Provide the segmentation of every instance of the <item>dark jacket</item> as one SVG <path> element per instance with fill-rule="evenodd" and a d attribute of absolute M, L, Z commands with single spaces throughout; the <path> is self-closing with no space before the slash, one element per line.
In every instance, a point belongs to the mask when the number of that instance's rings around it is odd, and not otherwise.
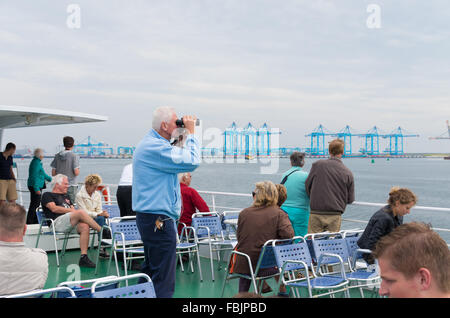
<path fill-rule="evenodd" d="M 352 172 L 342 163 L 341 159 L 331 157 L 331 158 L 314 162 L 305 183 L 306 192 L 310 198 L 310 203 L 311 213 L 317 213 L 324 212 L 327 214 L 340 214 L 344 213 L 347 204 L 351 203 L 355 200 L 354 189 L 354 180 Z"/>
<path fill-rule="evenodd" d="M 286 239 L 294 237 L 294 231 L 290 221 L 288 215 L 277 206 L 272 206 L 268 207 L 250 207 L 243 210 L 239 215 L 237 229 L 237 237 L 238 243 L 236 247 L 238 251 L 248 254 L 252 262 L 253 270 L 255 269 L 261 250 L 265 242 L 272 239 Z M 237 256 L 234 271 L 236 273 L 249 274 L 249 268 L 247 260 L 241 256 Z"/>
<path fill-rule="evenodd" d="M 370 219 L 363 233 L 357 243 L 360 248 L 365 249 L 373 250 L 377 242 L 384 236 L 388 234 L 398 226 L 403 224 L 403 216 L 394 216 L 389 204 L 381 209 L 376 212 Z M 364 257 L 369 263 L 373 263 L 373 258 L 366 256 Z"/>

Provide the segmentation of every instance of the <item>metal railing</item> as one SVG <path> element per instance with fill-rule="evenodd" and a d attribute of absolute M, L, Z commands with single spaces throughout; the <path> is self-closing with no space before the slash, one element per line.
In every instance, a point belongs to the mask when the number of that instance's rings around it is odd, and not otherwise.
<path fill-rule="evenodd" d="M 211 197 L 211 202 L 210 206 L 212 211 L 223 210 L 234 210 L 239 211 L 244 209 L 246 207 L 226 206 L 221 206 L 216 204 L 216 196 L 226 197 L 245 198 L 250 198 L 253 196 L 251 194 L 243 193 L 221 192 L 215 191 L 211 191 L 197 190 L 201 194 L 207 195 Z M 422 210 L 440 212 L 445 212 L 450 213 L 450 208 L 433 207 L 423 206 L 414 206 L 411 210 Z M 351 206 L 374 207 L 382 207 L 386 205 L 386 203 L 377 203 L 358 201 L 356 201 L 349 205 Z M 19 204 L 23 205 L 24 203 L 22 193 L 29 193 L 28 189 L 21 186 L 21 181 L 27 181 L 24 179 L 18 179 L 17 185 L 17 189 L 19 196 Z M 115 188 L 117 188 L 118 184 L 102 184 L 107 187 L 110 194 L 111 202 L 116 202 L 115 192 L 110 190 Z M 363 224 L 367 224 L 369 222 L 364 220 L 345 218 L 345 217 L 341 220 L 348 222 Z M 442 232 L 450 233 L 450 229 L 433 227 L 433 231 Z M 450 246 L 449 242 L 446 243 Z"/>

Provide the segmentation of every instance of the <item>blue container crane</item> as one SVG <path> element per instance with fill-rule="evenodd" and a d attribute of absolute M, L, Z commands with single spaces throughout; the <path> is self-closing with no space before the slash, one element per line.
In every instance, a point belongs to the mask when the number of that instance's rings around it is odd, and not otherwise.
<path fill-rule="evenodd" d="M 409 137 L 419 137 L 419 135 L 417 134 L 405 134 L 401 127 L 396 128 L 398 129 L 393 130 L 390 134 L 386 134 L 381 137 L 385 138 L 389 138 L 389 148 L 387 152 L 391 155 L 400 155 L 404 154 L 404 138 Z"/>
<path fill-rule="evenodd" d="M 313 130 L 314 131 L 309 134 L 305 135 L 306 137 L 310 137 L 311 142 L 310 143 L 311 147 L 310 148 L 310 154 L 313 155 L 327 155 L 328 153 L 328 148 L 325 147 L 325 136 L 328 135 L 333 135 L 333 133 L 327 132 L 325 128 L 324 128 L 322 124 L 321 124 Z"/>

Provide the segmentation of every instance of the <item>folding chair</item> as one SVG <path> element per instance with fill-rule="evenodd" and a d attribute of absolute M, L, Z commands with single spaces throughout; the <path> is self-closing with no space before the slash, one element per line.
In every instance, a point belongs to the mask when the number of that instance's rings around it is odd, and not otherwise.
<path fill-rule="evenodd" d="M 223 296 L 226 284 L 231 280 L 237 278 L 243 278 L 251 280 L 255 293 L 261 294 L 262 284 L 261 282 L 259 289 L 257 283 L 257 282 L 266 280 L 274 277 L 279 276 L 279 273 L 273 275 L 263 276 L 259 276 L 260 270 L 274 267 L 278 266 L 274 254 L 271 243 L 278 240 L 268 240 L 263 246 L 260 253 L 255 270 L 253 272 L 253 265 L 249 256 L 245 253 L 233 250 L 230 255 L 230 260 L 229 264 L 231 264 L 233 258 L 238 256 L 245 257 L 249 266 L 250 275 L 243 274 L 237 273 L 230 273 L 230 268 L 227 268 L 227 274 L 224 281 L 222 291 L 222 298 Z"/>
<path fill-rule="evenodd" d="M 219 264 L 219 271 L 221 267 L 220 263 L 221 259 L 220 253 L 229 250 L 231 251 L 233 249 L 237 242 L 236 240 L 227 240 L 225 239 L 219 214 L 216 212 L 204 212 L 202 213 L 194 213 L 192 216 L 192 226 L 195 230 L 197 236 L 197 240 L 198 244 L 208 245 L 210 257 L 210 261 L 212 276 L 212 280 L 215 280 L 214 274 L 213 255 L 212 257 L 213 251 L 217 252 L 217 256 Z"/>
<path fill-rule="evenodd" d="M 313 298 L 331 295 L 333 297 L 335 293 L 342 292 L 347 292 L 348 279 L 346 279 L 343 262 L 339 255 L 323 252 L 318 258 L 318 263 L 317 267 L 320 268 L 325 257 L 337 259 L 341 265 L 340 275 L 329 275 L 315 272 L 312 259 L 307 243 L 303 237 L 294 237 L 293 239 L 287 240 L 278 240 L 277 242 L 287 241 L 293 243 L 278 245 L 272 241 L 272 245 L 279 269 L 281 278 L 279 282 L 279 286 L 283 282 L 286 286 L 292 289 L 295 297 L 300 297 L 300 293 L 299 288 L 307 288 L 309 297 Z M 325 290 L 328 292 L 318 294 L 313 296 L 313 290 L 320 292 Z M 311 271 L 312 277 L 310 277 L 308 270 Z"/>
<path fill-rule="evenodd" d="M 51 297 L 55 297 L 58 292 L 65 292 L 68 296 L 64 298 L 76 298 L 76 296 L 74 292 L 71 288 L 65 287 L 55 287 L 57 288 L 44 289 L 30 292 L 12 295 L 10 295 L 3 298 L 29 298 L 41 296 L 51 293 Z"/>
<path fill-rule="evenodd" d="M 102 207 L 102 209 L 108 212 L 109 216 L 110 217 L 106 219 L 107 223 L 110 219 L 114 218 L 121 217 L 120 212 L 119 206 L 116 204 L 103 204 Z"/>
<path fill-rule="evenodd" d="M 363 287 L 371 287 L 375 289 L 379 288 L 379 284 L 381 279 L 379 273 L 377 261 L 375 259 L 375 266 L 372 268 L 368 267 L 358 268 L 357 266 L 357 262 L 362 254 L 369 254 L 372 252 L 367 249 L 360 249 L 357 243 L 358 240 L 363 231 L 344 231 L 343 234 L 347 247 L 349 258 L 348 262 L 350 270 L 347 274 L 347 278 L 349 281 L 349 288 L 358 288 L 360 292 L 361 297 L 364 298 Z"/>
<path fill-rule="evenodd" d="M 108 276 L 97 279 L 94 279 L 78 281 L 69 281 L 60 283 L 57 287 L 68 287 L 73 290 L 77 298 L 92 298 L 91 290 L 90 286 L 85 285 L 91 285 L 98 281 L 107 280 L 117 278 L 117 276 Z M 97 290 L 105 290 L 109 289 L 118 288 L 120 283 L 114 282 L 99 286 Z M 65 298 L 69 296 L 67 291 L 57 291 L 55 297 L 58 298 Z"/>
<path fill-rule="evenodd" d="M 239 216 L 240 212 L 241 211 L 224 211 L 222 214 L 222 223 L 226 224 L 225 225 L 226 237 L 230 238 L 231 239 L 236 239 L 236 234 L 237 226 L 229 224 L 223 223 L 227 220 L 236 220 L 236 222 Z"/>
<path fill-rule="evenodd" d="M 184 268 L 183 264 L 182 255 L 188 254 L 192 273 L 194 272 L 193 261 L 193 255 L 196 255 L 200 277 L 200 280 L 203 281 L 200 258 L 199 252 L 198 239 L 196 235 L 194 227 L 184 226 L 179 237 L 178 232 L 176 237 L 177 241 L 176 248 L 176 253 L 179 257 L 179 259 L 182 271 L 184 272 Z"/>
<path fill-rule="evenodd" d="M 64 256 L 67 245 L 68 240 L 71 238 L 76 238 L 80 236 L 77 234 L 72 234 L 72 232 L 60 232 L 55 230 L 54 224 L 54 220 L 45 217 L 44 213 L 40 207 L 36 211 L 37 218 L 40 225 L 38 235 L 36 241 L 35 248 L 38 248 L 41 234 L 46 235 L 52 235 L 53 239 L 56 257 L 57 265 L 59 268 L 60 264 L 58 252 L 57 240 L 61 240 L 61 238 L 57 238 L 57 235 L 64 235 L 63 244 L 61 252 L 61 257 Z M 48 226 L 48 231 L 43 230 L 43 226 Z"/>
<path fill-rule="evenodd" d="M 112 257 L 114 255 L 117 276 L 120 276 L 120 272 L 118 266 L 117 254 L 118 252 L 123 254 L 124 269 L 125 275 L 128 275 L 127 270 L 127 261 L 135 259 L 144 259 L 144 252 L 143 243 L 141 239 L 139 231 L 136 224 L 136 216 L 126 216 L 128 217 L 113 218 L 110 222 L 111 236 L 112 234 L 111 245 L 111 251 L 107 271 L 109 274 Z M 135 254 L 139 254 L 142 256 L 132 256 Z M 99 256 L 99 252 L 98 250 L 97 261 Z M 110 240 L 102 240 L 106 242 Z"/>
<path fill-rule="evenodd" d="M 156 295 L 153 284 L 149 276 L 145 274 L 135 274 L 126 276 L 102 280 L 94 283 L 91 288 L 91 293 L 93 298 L 156 298 Z M 112 289 L 104 290 L 99 290 L 97 286 L 100 284 L 115 283 L 121 282 L 122 281 L 126 281 L 127 285 L 124 287 L 120 287 Z M 147 281 L 144 283 L 139 283 L 132 285 L 128 286 L 128 280 L 135 278 L 143 278 Z"/>

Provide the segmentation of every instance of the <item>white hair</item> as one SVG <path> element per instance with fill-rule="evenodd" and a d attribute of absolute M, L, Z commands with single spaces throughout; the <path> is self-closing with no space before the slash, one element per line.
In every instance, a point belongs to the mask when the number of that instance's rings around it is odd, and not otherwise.
<path fill-rule="evenodd" d="M 154 130 L 159 131 L 163 122 L 169 123 L 172 118 L 173 114 L 175 114 L 175 111 L 173 107 L 165 106 L 161 106 L 163 107 L 159 107 L 153 112 L 152 127 Z"/>
<path fill-rule="evenodd" d="M 58 174 L 52 178 L 53 189 L 56 184 L 62 185 L 64 179 L 69 177 L 65 176 L 67 175 L 62 174 Z"/>
<path fill-rule="evenodd" d="M 34 156 L 37 157 L 43 156 L 43 149 L 40 148 L 36 148 L 34 151 Z"/>
<path fill-rule="evenodd" d="M 190 173 L 188 172 L 184 172 L 186 173 L 182 173 L 178 174 L 178 178 L 180 182 L 182 181 L 184 177 L 187 177 Z"/>

